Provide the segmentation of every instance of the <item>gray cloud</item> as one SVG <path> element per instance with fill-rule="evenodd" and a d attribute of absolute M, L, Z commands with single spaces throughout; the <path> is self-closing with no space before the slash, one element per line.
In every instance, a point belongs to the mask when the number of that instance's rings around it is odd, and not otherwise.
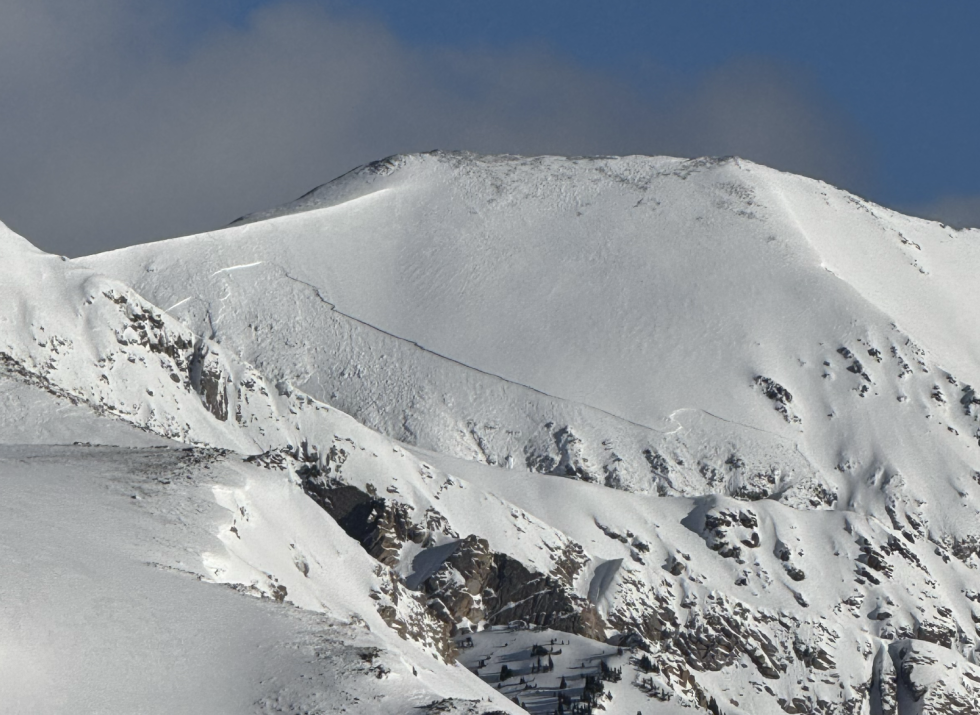
<path fill-rule="evenodd" d="M 280 3 L 253 14 L 245 28 L 217 27 L 188 45 L 179 31 L 180 4 L 133 3 L 122 0 L 7 0 L 0 12 L 0 219 L 46 250 L 73 255 L 221 226 L 242 214 L 285 202 L 357 165 L 389 154 L 438 148 L 511 153 L 737 155 L 860 190 L 868 184 L 870 158 L 859 148 L 869 144 L 846 116 L 798 71 L 779 69 L 761 59 L 737 61 L 691 81 L 657 69 L 643 86 L 594 71 L 542 48 L 452 50 L 412 47 L 369 19 L 333 15 L 304 4 Z"/>

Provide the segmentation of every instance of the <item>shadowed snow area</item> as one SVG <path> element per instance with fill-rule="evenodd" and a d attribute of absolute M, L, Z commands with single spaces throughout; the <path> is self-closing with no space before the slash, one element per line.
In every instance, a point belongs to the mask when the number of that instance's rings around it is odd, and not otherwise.
<path fill-rule="evenodd" d="M 822 183 L 735 159 L 492 157 L 438 152 L 394 157 L 355 170 L 284 207 L 245 217 L 226 229 L 69 261 L 43 253 L 0 226 L 0 543 L 7 576 L 0 585 L 0 711 L 411 713 L 628 713 L 977 715 L 980 683 L 980 234 L 897 214 Z"/>

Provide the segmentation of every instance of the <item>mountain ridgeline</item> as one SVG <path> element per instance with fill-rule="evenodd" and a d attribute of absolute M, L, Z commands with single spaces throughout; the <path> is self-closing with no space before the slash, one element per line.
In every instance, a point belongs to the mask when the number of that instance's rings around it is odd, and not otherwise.
<path fill-rule="evenodd" d="M 273 603 L 364 625 L 377 639 L 361 691 L 341 706 L 305 694 L 311 712 L 676 712 L 899 715 L 980 713 L 980 262 L 980 234 L 898 214 L 816 180 L 786 174 L 739 159 L 515 157 L 435 152 L 394 157 L 359 168 L 280 208 L 241 218 L 225 229 L 69 260 L 42 253 L 8 230 L 0 235 L 5 312 L 0 317 L 0 367 L 9 411 L 75 435 L 115 424 L 200 454 L 180 468 L 207 477 L 223 518 L 201 525 L 219 536 L 187 571 Z M 25 441 L 22 418 L 0 421 L 3 443 Z M 388 685 L 369 708 L 370 678 Z M 90 421 L 51 406 L 53 400 L 94 416 Z"/>

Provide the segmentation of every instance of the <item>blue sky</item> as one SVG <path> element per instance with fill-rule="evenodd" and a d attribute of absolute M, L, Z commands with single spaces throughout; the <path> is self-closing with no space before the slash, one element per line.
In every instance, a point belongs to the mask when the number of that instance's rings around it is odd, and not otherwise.
<path fill-rule="evenodd" d="M 975 128 L 980 109 L 979 3 L 974 2 L 691 0 L 685 2 L 460 0 L 175 0 L 163 4 L 124 0 L 7 0 L 0 9 L 0 155 L 0 218 L 44 248 L 73 255 L 220 226 L 239 215 L 285 201 L 359 164 L 397 152 L 441 148 L 514 153 L 740 155 L 780 168 L 822 178 L 890 206 L 963 224 L 980 225 L 980 147 Z"/>

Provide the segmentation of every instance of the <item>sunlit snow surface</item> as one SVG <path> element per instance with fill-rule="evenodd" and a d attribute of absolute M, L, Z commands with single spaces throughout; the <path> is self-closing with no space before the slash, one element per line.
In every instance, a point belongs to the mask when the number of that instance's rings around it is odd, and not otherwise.
<path fill-rule="evenodd" d="M 68 438 L 86 433 L 111 446 L 54 444 L 45 439 L 29 444 L 0 444 L 0 564 L 0 711 L 12 713 L 329 713 L 336 712 L 401 713 L 451 697 L 461 698 L 457 712 L 471 712 L 472 701 L 487 697 L 457 669 L 443 665 L 391 632 L 368 605 L 373 572 L 369 557 L 286 480 L 213 451 L 173 444 L 57 400 L 34 388 L 25 414 L 4 403 L 7 416 L 28 417 L 46 426 L 69 425 Z M 284 604 L 260 595 L 281 582 L 288 585 L 291 594 Z M 300 573 L 295 561 L 302 548 L 308 556 L 307 575 Z M 229 549 L 225 543 L 237 518 L 241 536 Z M 255 510 L 243 526 L 243 505 Z M 0 389 L 9 395 L 10 383 L 3 381 Z"/>
<path fill-rule="evenodd" d="M 357 170 L 280 209 L 246 218 L 226 229 L 71 261 L 44 254 L 3 228 L 0 275 L 0 550 L 0 710 L 15 712 L 520 712 L 554 712 L 556 679 L 564 674 L 575 697 L 601 660 L 623 673 L 597 700 L 608 712 L 841 713 L 979 713 L 980 555 L 980 235 L 896 214 L 829 186 L 738 160 L 518 158 L 437 153 L 396 157 Z M 551 673 L 531 672 L 530 648 L 565 643 Z M 503 663 L 528 670 L 496 686 Z"/>
<path fill-rule="evenodd" d="M 79 261 L 128 283 L 201 334 L 211 335 L 246 361 L 404 442 L 460 457 L 523 467 L 530 451 L 548 472 L 572 469 L 634 490 L 684 494 L 749 491 L 737 476 L 704 479 L 699 460 L 718 468 L 741 444 L 747 471 L 777 467 L 786 481 L 816 472 L 838 492 L 840 505 L 865 511 L 882 498 L 881 481 L 901 479 L 904 495 L 928 513 L 937 503 L 954 503 L 980 465 L 975 384 L 980 386 L 980 280 L 980 235 L 902 216 L 824 184 L 738 160 L 512 158 L 438 154 L 395 158 L 349 174 L 261 220 L 198 236 L 125 249 Z M 760 375 L 787 389 L 793 402 L 780 411 L 755 381 Z M 671 463 L 671 478 L 658 480 L 641 452 L 652 444 Z M 970 505 L 935 515 L 938 522 L 974 523 L 978 512 Z"/>

